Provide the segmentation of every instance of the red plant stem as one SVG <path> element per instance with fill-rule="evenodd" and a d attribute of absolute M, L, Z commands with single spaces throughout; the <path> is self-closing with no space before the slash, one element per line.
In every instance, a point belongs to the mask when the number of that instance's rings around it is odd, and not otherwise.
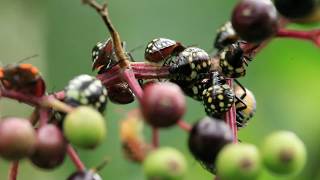
<path fill-rule="evenodd" d="M 40 122 L 39 126 L 42 127 L 46 125 L 48 121 L 49 116 L 48 111 L 48 109 L 46 108 L 41 108 L 39 112 L 39 124 Z"/>
<path fill-rule="evenodd" d="M 177 123 L 180 128 L 187 132 L 190 132 L 192 128 L 192 126 L 185 121 L 183 120 L 179 120 Z"/>
<path fill-rule="evenodd" d="M 84 171 L 86 169 L 85 166 L 80 159 L 74 148 L 69 144 L 68 143 L 67 149 L 67 153 L 70 158 L 78 170 L 79 171 Z"/>
<path fill-rule="evenodd" d="M 233 136 L 233 142 L 236 143 L 238 142 L 238 135 L 236 121 L 236 110 L 234 102 L 230 109 L 226 114 L 226 122 L 229 126 L 232 132 Z M 232 79 L 228 79 L 227 82 L 230 87 L 233 87 L 233 81 Z"/>
<path fill-rule="evenodd" d="M 125 69 L 123 73 L 123 78 L 125 79 L 128 84 L 130 88 L 138 99 L 139 101 L 140 102 L 141 102 L 143 95 L 143 91 L 140 85 L 135 77 L 135 75 L 131 69 Z"/>
<path fill-rule="evenodd" d="M 159 146 L 159 129 L 158 128 L 152 127 L 152 144 L 154 148 L 160 147 Z"/>
<path fill-rule="evenodd" d="M 311 41 L 316 45 L 320 47 L 320 29 L 313 30 L 309 31 L 303 31 L 295 30 L 283 29 L 284 28 L 278 30 L 277 37 L 291 38 L 307 40 Z"/>
<path fill-rule="evenodd" d="M 16 180 L 17 178 L 18 173 L 19 161 L 16 161 L 12 162 L 10 166 L 8 180 Z"/>

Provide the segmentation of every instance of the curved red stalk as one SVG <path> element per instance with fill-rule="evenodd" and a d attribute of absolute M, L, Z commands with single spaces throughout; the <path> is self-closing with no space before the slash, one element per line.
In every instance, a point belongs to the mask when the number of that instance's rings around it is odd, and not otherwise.
<path fill-rule="evenodd" d="M 19 161 L 16 161 L 12 162 L 10 166 L 8 180 L 16 180 L 17 178 L 18 173 Z"/>

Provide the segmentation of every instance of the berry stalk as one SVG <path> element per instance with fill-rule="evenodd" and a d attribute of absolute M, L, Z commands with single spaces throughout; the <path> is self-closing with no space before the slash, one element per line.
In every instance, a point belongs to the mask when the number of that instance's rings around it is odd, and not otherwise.
<path fill-rule="evenodd" d="M 238 135 L 236 121 L 236 110 L 234 102 L 232 106 L 230 109 L 226 114 L 226 122 L 229 126 L 233 134 L 233 142 L 236 143 L 238 142 Z M 233 81 L 232 79 L 228 79 L 227 82 L 230 87 L 233 87 Z"/>
<path fill-rule="evenodd" d="M 85 166 L 80 159 L 74 148 L 69 144 L 68 143 L 67 149 L 67 153 L 70 158 L 78 170 L 79 171 L 84 171 L 86 169 Z"/>
<path fill-rule="evenodd" d="M 189 133 L 191 131 L 192 127 L 192 126 L 185 121 L 183 120 L 179 120 L 177 123 L 178 126 L 183 130 Z"/>
<path fill-rule="evenodd" d="M 280 28 L 277 34 L 277 37 L 286 38 L 293 38 L 297 39 L 308 40 L 312 42 L 319 47 L 320 47 L 320 31 L 319 29 L 308 31 L 304 31 L 294 30 L 286 29 L 282 28 L 281 30 Z"/>
<path fill-rule="evenodd" d="M 8 180 L 16 180 L 17 178 L 18 173 L 19 163 L 18 161 L 13 161 L 15 162 L 12 162 L 10 166 Z"/>

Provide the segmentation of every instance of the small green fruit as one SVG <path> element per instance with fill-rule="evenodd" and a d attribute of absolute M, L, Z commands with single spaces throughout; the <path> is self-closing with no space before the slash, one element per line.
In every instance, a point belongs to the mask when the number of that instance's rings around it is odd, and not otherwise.
<path fill-rule="evenodd" d="M 287 131 L 281 131 L 273 133 L 266 138 L 263 144 L 262 148 L 263 160 L 266 167 L 271 171 L 277 174 L 282 175 L 290 175 L 299 173 L 303 168 L 306 162 L 306 149 L 304 144 L 294 133 Z"/>
<path fill-rule="evenodd" d="M 182 153 L 172 148 L 168 147 L 164 147 L 156 150 L 150 153 L 146 158 L 143 164 L 145 174 L 148 180 L 179 180 L 183 179 L 187 167 L 185 158 Z"/>
<path fill-rule="evenodd" d="M 63 130 L 66 137 L 71 143 L 80 147 L 87 148 L 93 148 L 100 144 L 104 139 L 106 135 L 106 126 L 105 121 L 102 115 L 97 111 L 90 107 L 82 106 L 77 108 L 66 116 L 63 126 Z"/>
<path fill-rule="evenodd" d="M 219 177 L 224 180 L 253 180 L 257 179 L 259 175 L 261 170 L 262 164 L 259 152 L 257 148 L 253 145 L 247 144 L 229 144 L 222 149 L 217 158 L 217 172 Z"/>

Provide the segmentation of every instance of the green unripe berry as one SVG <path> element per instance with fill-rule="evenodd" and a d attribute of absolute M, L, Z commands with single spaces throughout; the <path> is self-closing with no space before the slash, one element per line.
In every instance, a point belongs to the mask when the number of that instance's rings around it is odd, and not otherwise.
<path fill-rule="evenodd" d="M 93 148 L 100 144 L 104 139 L 106 135 L 106 126 L 105 121 L 102 115 L 97 111 L 90 107 L 82 106 L 77 108 L 66 116 L 63 126 L 63 130 L 66 137 L 71 143 L 80 147 L 87 148 Z"/>
<path fill-rule="evenodd" d="M 254 145 L 246 144 L 229 144 L 222 149 L 217 158 L 217 172 L 219 177 L 223 180 L 253 180 L 257 179 L 260 173 L 262 165 L 260 154 L 258 150 Z"/>
<path fill-rule="evenodd" d="M 183 179 L 184 175 L 186 172 L 187 167 L 185 158 L 182 153 L 181 153 L 175 149 L 169 147 L 166 147 L 155 150 L 148 155 L 143 163 L 144 172 L 148 180 L 179 180 Z"/>
<path fill-rule="evenodd" d="M 265 140 L 262 147 L 263 161 L 266 167 L 271 171 L 277 174 L 282 175 L 290 175 L 299 173 L 303 168 L 306 162 L 306 155 L 307 157 L 306 149 L 304 144 L 294 133 L 287 131 L 281 131 L 270 134 Z"/>

